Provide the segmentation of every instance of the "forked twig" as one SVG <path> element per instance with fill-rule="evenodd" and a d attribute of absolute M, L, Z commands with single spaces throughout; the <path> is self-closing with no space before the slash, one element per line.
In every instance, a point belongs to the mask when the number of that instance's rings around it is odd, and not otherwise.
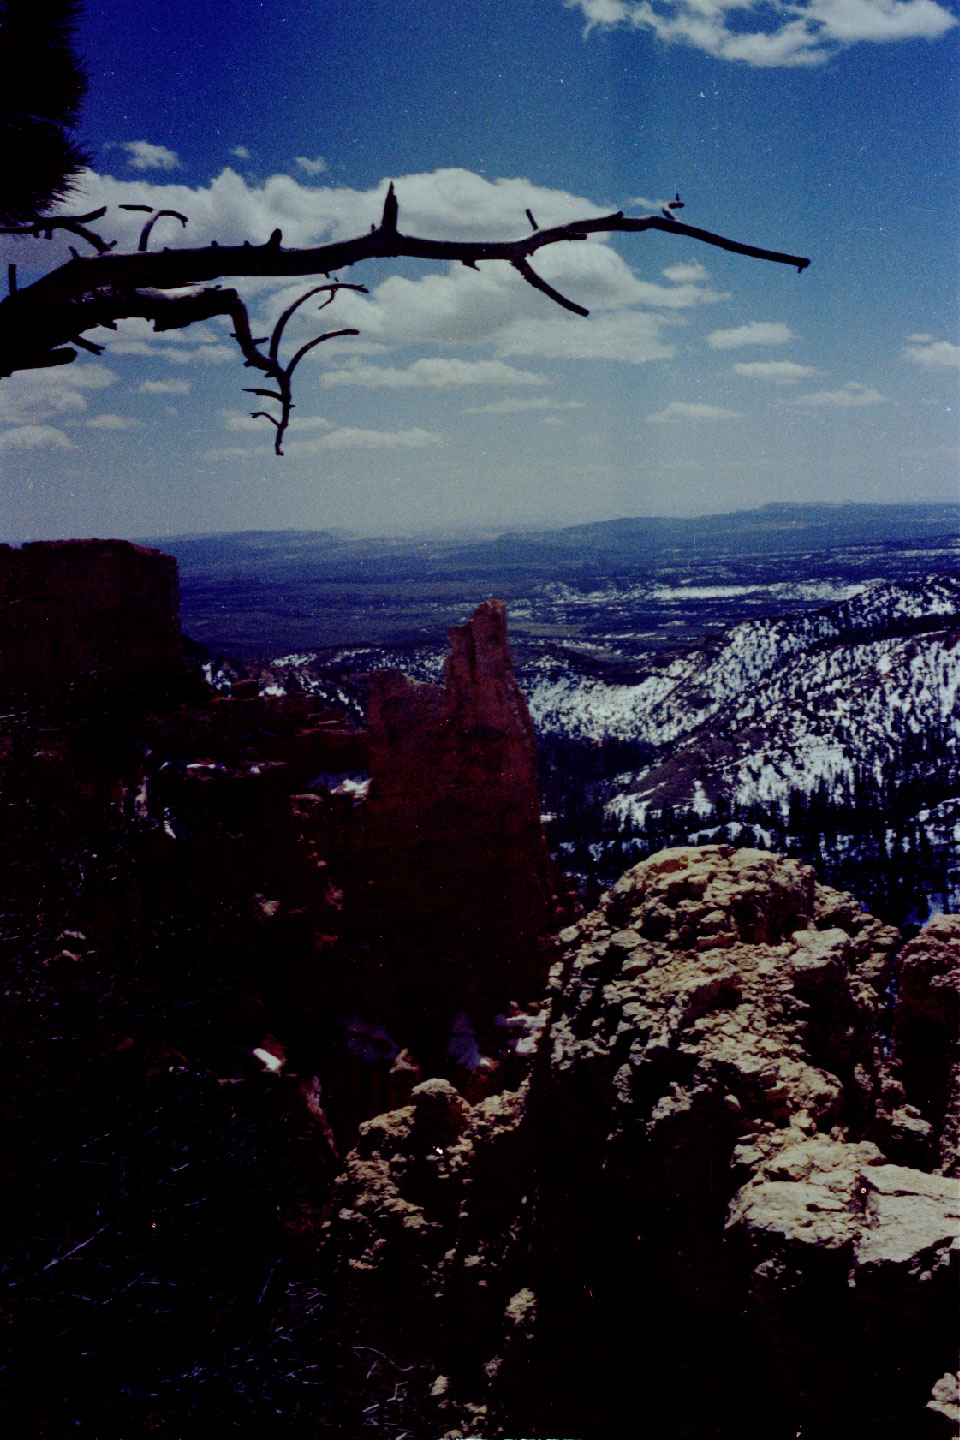
<path fill-rule="evenodd" d="M 286 327 L 292 317 L 305 302 L 318 294 L 327 296 L 317 308 L 324 310 L 342 289 L 368 294 L 366 286 L 336 282 L 324 285 L 313 287 L 297 298 L 280 316 L 272 330 L 266 355 L 259 347 L 262 343 L 252 339 L 248 320 L 244 329 L 235 325 L 234 337 L 239 344 L 247 365 L 259 368 L 276 381 L 277 389 L 271 390 L 255 387 L 244 387 L 246 392 L 276 401 L 281 405 L 280 417 L 263 410 L 251 413 L 251 418 L 265 418 L 275 427 L 274 452 L 281 457 L 284 437 L 291 420 L 292 402 L 292 376 L 303 357 L 318 345 L 330 339 L 360 334 L 354 327 L 321 333 L 302 345 L 284 366 L 279 359 L 279 348 Z"/>

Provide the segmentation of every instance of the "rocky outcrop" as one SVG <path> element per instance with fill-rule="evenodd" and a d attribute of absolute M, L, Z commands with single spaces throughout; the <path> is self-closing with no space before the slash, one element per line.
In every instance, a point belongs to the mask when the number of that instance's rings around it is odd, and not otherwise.
<path fill-rule="evenodd" d="M 932 919 L 921 935 L 905 947 L 902 960 L 896 1022 L 896 1034 L 904 1081 L 927 1123 L 939 1137 L 939 1163 L 946 1175 L 960 1176 L 960 962 L 960 915 L 941 915 Z"/>
<path fill-rule="evenodd" d="M 364 902 L 378 931 L 395 938 L 415 932 L 418 950 L 455 960 L 462 973 L 479 965 L 472 1003 L 493 1013 L 509 999 L 525 1002 L 543 991 L 550 958 L 539 942 L 558 928 L 570 910 L 565 888 L 548 852 L 541 823 L 535 737 L 526 704 L 513 675 L 503 602 L 490 600 L 479 607 L 468 624 L 450 629 L 451 646 L 441 687 L 412 680 L 394 670 L 373 675 L 368 712 L 371 781 L 368 810 L 369 889 Z"/>
<path fill-rule="evenodd" d="M 952 1402 L 948 1374 L 956 1360 L 957 1182 L 914 1164 L 891 1163 L 898 1149 L 936 1161 L 934 1125 L 922 1113 L 912 1073 L 890 1049 L 887 998 L 901 940 L 845 896 L 817 885 L 809 867 L 763 853 L 720 846 L 663 852 L 624 875 L 596 912 L 562 934 L 566 954 L 551 974 L 551 1011 L 532 1075 L 523 1088 L 470 1105 L 438 1081 L 414 1089 L 411 1104 L 365 1125 L 343 1176 L 333 1237 L 374 1340 L 399 1363 L 422 1366 L 422 1403 L 433 1420 L 417 1433 L 449 1436 L 539 1434 L 606 1436 L 642 1427 L 650 1437 L 895 1437 L 942 1433 Z M 941 922 L 912 945 L 903 963 L 939 977 Z M 939 959 L 920 960 L 929 940 Z"/>
<path fill-rule="evenodd" d="M 182 692 L 189 683 L 179 628 L 177 574 L 173 557 L 117 539 L 29 543 L 18 549 L 0 545 L 0 699 L 4 705 L 64 701 L 72 697 L 89 703 L 93 696 L 153 701 Z"/>

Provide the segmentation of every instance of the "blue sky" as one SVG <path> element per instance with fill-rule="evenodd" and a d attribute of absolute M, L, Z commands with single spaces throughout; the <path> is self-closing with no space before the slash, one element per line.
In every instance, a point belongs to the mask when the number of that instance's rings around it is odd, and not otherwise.
<path fill-rule="evenodd" d="M 286 459 L 274 458 L 264 423 L 249 421 L 245 372 L 225 327 L 215 323 L 157 337 L 140 321 L 101 336 L 107 352 L 66 369 L 26 374 L 0 384 L 0 536 L 5 539 L 333 526 L 371 533 L 728 510 L 772 501 L 929 500 L 957 497 L 960 12 L 951 0 L 510 0 L 232 0 L 143 0 L 126 7 L 89 2 L 79 35 L 91 80 L 80 137 L 96 157 L 75 205 L 111 205 L 103 231 L 135 249 L 137 229 L 118 203 L 156 203 L 186 212 L 188 229 L 170 223 L 161 244 L 261 241 L 279 224 L 287 244 L 307 245 L 362 232 L 379 216 L 387 180 L 396 181 L 402 230 L 442 237 L 514 238 L 527 232 L 527 206 L 543 226 L 621 207 L 640 215 L 680 190 L 689 222 L 753 244 L 811 257 L 804 275 L 656 232 L 541 251 L 539 269 L 592 313 L 587 320 L 560 311 L 500 263 L 474 271 L 412 262 L 365 266 L 340 277 L 370 286 L 369 296 L 339 295 L 329 324 L 358 326 L 359 339 L 331 341 L 300 367 Z M 21 285 L 67 252 L 59 244 L 5 240 L 3 261 L 17 260 Z M 239 281 L 259 324 L 269 325 L 301 287 Z"/>

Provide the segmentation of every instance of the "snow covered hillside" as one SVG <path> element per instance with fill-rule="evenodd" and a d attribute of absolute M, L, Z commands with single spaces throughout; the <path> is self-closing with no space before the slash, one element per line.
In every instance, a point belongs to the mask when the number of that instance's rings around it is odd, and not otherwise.
<path fill-rule="evenodd" d="M 596 778 L 593 848 L 567 834 L 559 843 L 573 869 L 602 872 L 602 882 L 641 853 L 672 843 L 724 838 L 804 855 L 828 876 L 903 923 L 921 920 L 932 910 L 960 909 L 960 578 L 939 575 L 906 584 L 879 584 L 803 617 L 737 625 L 713 648 L 686 655 L 635 684 L 607 685 L 593 678 L 548 673 L 544 665 L 529 692 L 533 714 L 549 748 L 552 736 L 588 748 L 619 741 L 620 770 Z M 630 741 L 636 745 L 636 764 L 630 764 Z"/>
<path fill-rule="evenodd" d="M 732 628 L 717 650 L 700 649 L 671 661 L 665 668 L 634 683 L 610 684 L 596 678 L 578 675 L 562 662 L 546 657 L 524 671 L 523 682 L 537 732 L 593 740 L 611 738 L 663 745 L 695 729 L 734 698 L 756 687 L 792 659 L 820 647 L 854 645 L 875 636 L 924 627 L 934 617 L 955 617 L 960 609 L 960 578 L 936 574 L 921 580 L 895 584 L 880 582 L 859 590 L 850 598 L 798 617 L 752 621 Z"/>

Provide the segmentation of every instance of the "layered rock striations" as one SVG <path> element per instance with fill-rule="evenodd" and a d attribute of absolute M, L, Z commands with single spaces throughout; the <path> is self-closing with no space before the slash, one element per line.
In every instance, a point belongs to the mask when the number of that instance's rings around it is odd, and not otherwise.
<path fill-rule="evenodd" d="M 551 1011 L 532 1076 L 522 1088 L 471 1106 L 441 1081 L 417 1087 L 408 1106 L 367 1123 L 345 1168 L 333 1236 L 375 1340 L 401 1363 L 421 1365 L 428 1434 L 458 1436 L 645 1434 L 654 1437 L 892 1437 L 949 1434 L 956 1333 L 958 1186 L 940 1165 L 941 1088 L 920 1085 L 921 1065 L 894 1049 L 887 998 L 901 939 L 794 861 L 722 846 L 664 852 L 627 873 L 594 913 L 564 933 L 565 956 L 551 974 Z M 949 917 L 912 943 L 904 959 L 902 1016 L 942 1012 L 948 947 L 956 969 L 960 921 Z"/>

